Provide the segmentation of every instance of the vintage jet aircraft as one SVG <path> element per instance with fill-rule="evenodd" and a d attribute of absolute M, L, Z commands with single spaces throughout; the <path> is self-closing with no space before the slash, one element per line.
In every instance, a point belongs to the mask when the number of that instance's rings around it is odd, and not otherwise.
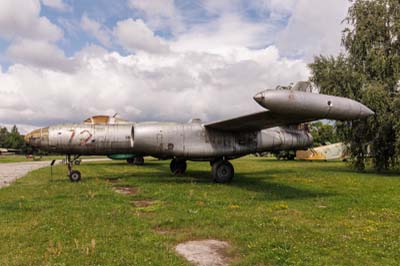
<path fill-rule="evenodd" d="M 309 148 L 312 144 L 313 140 L 306 127 L 300 124 L 321 119 L 348 120 L 362 119 L 375 113 L 362 104 L 351 99 L 307 92 L 293 90 L 265 90 L 255 95 L 254 100 L 267 110 L 243 116 L 210 123 L 203 123 L 198 119 L 193 119 L 187 123 L 145 122 L 138 123 L 130 122 L 113 117 L 100 116 L 90 118 L 79 124 L 68 124 L 52 126 L 35 130 L 25 136 L 25 141 L 31 145 L 38 148 L 67 155 L 68 174 L 71 181 L 75 182 L 81 179 L 80 172 L 72 169 L 73 161 L 81 155 L 102 155 L 113 156 L 130 154 L 142 161 L 143 156 L 151 156 L 162 159 L 171 159 L 170 170 L 175 174 L 185 172 L 187 167 L 186 161 L 210 161 L 212 178 L 215 182 L 222 183 L 231 181 L 234 175 L 234 169 L 229 160 L 235 159 L 251 153 L 281 150 L 297 150 Z"/>

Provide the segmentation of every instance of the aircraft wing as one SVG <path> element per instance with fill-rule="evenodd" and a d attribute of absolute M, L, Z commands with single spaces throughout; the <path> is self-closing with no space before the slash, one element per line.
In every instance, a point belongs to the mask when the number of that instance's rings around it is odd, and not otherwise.
<path fill-rule="evenodd" d="M 254 131 L 279 126 L 294 125 L 321 119 L 330 119 L 347 121 L 365 118 L 375 113 L 372 110 L 360 103 L 350 99 L 328 95 L 311 93 L 307 92 L 288 90 L 266 90 L 255 95 L 254 100 L 263 107 L 268 110 L 256 113 L 230 119 L 211 123 L 203 125 L 207 128 L 224 131 Z"/>
<path fill-rule="evenodd" d="M 223 131 L 252 131 L 264 129 L 273 127 L 278 126 L 284 126 L 298 124 L 313 121 L 319 118 L 302 116 L 298 114 L 280 114 L 269 111 L 263 111 L 261 112 L 255 113 L 230 119 L 210 123 L 203 125 L 207 128 Z"/>

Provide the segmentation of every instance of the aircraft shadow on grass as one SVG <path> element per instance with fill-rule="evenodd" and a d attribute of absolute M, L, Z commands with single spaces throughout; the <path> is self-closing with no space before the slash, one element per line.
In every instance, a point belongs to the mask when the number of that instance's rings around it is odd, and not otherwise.
<path fill-rule="evenodd" d="M 318 191 L 312 188 L 308 189 L 300 188 L 280 183 L 273 181 L 273 175 L 280 174 L 289 174 L 295 170 L 287 169 L 267 169 L 267 170 L 242 173 L 237 173 L 237 179 L 228 184 L 220 184 L 223 186 L 231 186 L 250 191 L 259 193 L 257 199 L 268 200 L 303 199 L 310 198 L 317 198 L 334 196 L 337 193 L 331 192 Z M 190 183 L 194 182 L 199 185 L 207 185 L 213 182 L 208 171 L 196 170 L 188 170 L 185 175 L 178 175 L 176 176 L 167 172 L 167 167 L 158 163 L 147 162 L 145 167 L 157 171 L 149 172 L 144 172 L 128 171 L 121 173 L 113 173 L 107 174 L 100 179 L 117 180 L 121 180 L 122 181 L 134 178 L 140 178 L 140 180 L 150 183 L 168 184 L 173 183 L 177 185 Z M 127 164 L 121 163 L 112 164 L 116 166 Z M 94 176 L 89 176 L 88 179 L 99 178 Z"/>

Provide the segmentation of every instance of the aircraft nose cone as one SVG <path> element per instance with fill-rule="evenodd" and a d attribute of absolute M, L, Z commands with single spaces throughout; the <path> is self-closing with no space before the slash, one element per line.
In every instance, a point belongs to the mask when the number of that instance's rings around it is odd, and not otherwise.
<path fill-rule="evenodd" d="M 362 118 L 367 117 L 375 114 L 375 112 L 374 112 L 370 109 L 367 107 L 363 105 L 361 109 L 361 113 L 360 114 Z"/>
<path fill-rule="evenodd" d="M 252 98 L 258 103 L 261 103 L 265 98 L 264 93 L 262 92 L 258 93 Z"/>

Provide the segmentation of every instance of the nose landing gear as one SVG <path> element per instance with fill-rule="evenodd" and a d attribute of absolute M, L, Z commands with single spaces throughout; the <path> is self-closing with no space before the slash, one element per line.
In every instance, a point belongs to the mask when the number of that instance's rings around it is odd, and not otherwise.
<path fill-rule="evenodd" d="M 68 170 L 68 176 L 71 182 L 79 182 L 81 179 L 81 174 L 79 171 L 75 170 L 72 169 L 72 168 L 74 164 L 77 165 L 76 163 L 78 160 L 80 164 L 79 156 L 80 158 L 80 155 L 74 155 L 71 160 L 71 155 L 66 155 L 66 163 Z"/>
<path fill-rule="evenodd" d="M 79 182 L 81 179 L 81 174 L 80 172 L 76 170 L 72 170 L 69 174 L 70 181 L 73 182 Z"/>

